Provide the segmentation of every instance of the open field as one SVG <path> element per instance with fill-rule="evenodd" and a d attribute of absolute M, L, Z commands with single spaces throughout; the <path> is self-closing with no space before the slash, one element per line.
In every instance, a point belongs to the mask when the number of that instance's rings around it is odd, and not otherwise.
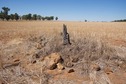
<path fill-rule="evenodd" d="M 52 21 L 11 21 L 5 22 L 7 21 L 0 21 L 0 83 L 7 84 L 125 84 L 126 82 L 126 27 L 126 23 L 120 22 L 121 23 L 115 22 L 74 22 Z M 63 45 L 63 37 L 61 32 L 63 31 L 63 24 L 67 25 L 68 32 L 70 36 L 71 45 Z M 54 60 L 60 59 L 58 62 Z"/>

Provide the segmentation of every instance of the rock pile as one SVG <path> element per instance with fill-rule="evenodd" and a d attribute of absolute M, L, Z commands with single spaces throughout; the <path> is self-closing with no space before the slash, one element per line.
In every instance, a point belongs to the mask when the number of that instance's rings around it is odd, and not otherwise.
<path fill-rule="evenodd" d="M 51 70 L 58 68 L 59 70 L 63 70 L 64 68 L 64 66 L 62 64 L 63 61 L 61 57 L 58 53 L 54 53 L 50 54 L 50 55 L 45 57 L 43 61 L 46 67 Z"/>

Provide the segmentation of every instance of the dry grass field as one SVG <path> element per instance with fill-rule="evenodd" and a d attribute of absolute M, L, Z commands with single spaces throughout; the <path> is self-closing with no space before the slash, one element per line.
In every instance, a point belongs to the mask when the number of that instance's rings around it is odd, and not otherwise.
<path fill-rule="evenodd" d="M 46 21 L 0 21 L 0 84 L 126 84 L 126 27 L 126 23 L 120 22 L 80 22 Z M 67 25 L 68 32 L 70 36 L 71 45 L 63 45 L 63 38 L 62 34 L 63 28 L 63 24 Z"/>

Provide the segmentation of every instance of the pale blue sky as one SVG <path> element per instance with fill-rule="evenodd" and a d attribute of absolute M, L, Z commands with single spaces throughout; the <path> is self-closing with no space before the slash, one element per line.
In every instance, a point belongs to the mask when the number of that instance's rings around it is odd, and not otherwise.
<path fill-rule="evenodd" d="M 111 21 L 117 19 L 126 19 L 126 0 L 0 0 L 0 8 L 1 8 L 4 6 L 9 7 L 11 9 L 9 13 L 9 14 L 14 13 L 18 13 L 20 15 L 31 13 L 34 14 L 39 14 L 43 16 L 49 16 L 53 15 L 54 16 L 58 16 L 59 18 L 59 20 L 76 21 L 84 21 L 86 18 L 89 21 Z M 1 10 L 3 9 L 0 9 Z"/>

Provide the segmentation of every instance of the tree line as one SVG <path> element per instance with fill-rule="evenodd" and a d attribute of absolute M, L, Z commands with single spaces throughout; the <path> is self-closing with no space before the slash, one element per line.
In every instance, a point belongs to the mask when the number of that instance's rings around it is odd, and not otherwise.
<path fill-rule="evenodd" d="M 112 22 L 126 22 L 126 19 L 121 19 L 123 20 L 115 20 Z"/>
<path fill-rule="evenodd" d="M 6 21 L 11 20 L 17 20 L 15 21 L 20 20 L 58 20 L 58 17 L 50 16 L 44 16 L 46 17 L 39 15 L 35 14 L 31 14 L 31 13 L 25 15 L 19 16 L 19 14 L 18 13 L 12 14 L 9 15 L 8 13 L 10 10 L 10 8 L 6 7 L 2 7 L 3 12 L 2 10 L 0 13 L 0 19 L 3 20 L 8 20 Z"/>

